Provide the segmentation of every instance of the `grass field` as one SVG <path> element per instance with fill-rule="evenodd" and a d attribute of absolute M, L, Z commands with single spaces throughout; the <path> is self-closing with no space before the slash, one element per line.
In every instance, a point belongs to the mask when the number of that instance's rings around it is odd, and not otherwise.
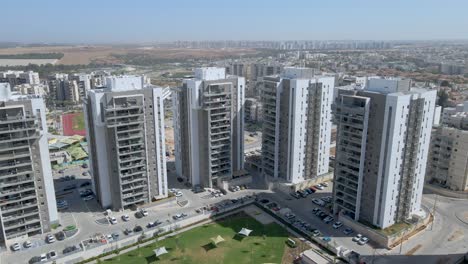
<path fill-rule="evenodd" d="M 244 214 L 235 216 L 231 216 L 225 220 L 195 228 L 178 235 L 178 237 L 172 237 L 113 258 L 104 261 L 104 263 L 142 264 L 151 263 L 182 263 L 186 264 L 193 263 L 230 263 L 234 264 L 253 263 L 282 263 L 284 252 L 289 249 L 284 242 L 288 239 L 288 234 L 283 228 L 276 224 L 263 225 L 252 218 Z M 253 230 L 249 237 L 241 238 L 235 234 L 243 227 L 245 227 Z M 154 255 L 153 250 L 164 245 L 169 253 L 161 256 L 158 258 Z M 219 243 L 217 247 L 212 244 L 210 238 L 218 236 L 222 236 L 225 242 Z"/>
<path fill-rule="evenodd" d="M 76 115 L 73 117 L 72 123 L 72 126 L 73 130 L 85 130 L 85 126 L 84 115 L 83 113 L 80 113 Z"/>

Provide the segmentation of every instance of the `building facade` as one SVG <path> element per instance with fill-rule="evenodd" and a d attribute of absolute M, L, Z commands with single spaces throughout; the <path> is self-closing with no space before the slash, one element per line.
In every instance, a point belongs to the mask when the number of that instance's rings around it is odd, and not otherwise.
<path fill-rule="evenodd" d="M 145 85 L 142 77 L 132 76 L 114 76 L 106 78 L 107 87 L 102 89 L 90 90 L 84 104 L 87 135 L 89 146 L 90 162 L 97 199 L 103 207 L 115 210 L 130 208 L 159 199 L 167 197 L 167 178 L 165 148 L 163 88 Z"/>
<path fill-rule="evenodd" d="M 176 166 L 177 176 L 184 178 L 193 185 L 200 185 L 206 187 L 211 187 L 218 184 L 220 180 L 231 178 L 234 173 L 244 169 L 244 100 L 245 78 L 235 76 L 227 76 L 224 68 L 197 68 L 195 72 L 195 78 L 184 80 L 183 86 L 173 91 L 174 131 Z"/>
<path fill-rule="evenodd" d="M 436 91 L 429 91 L 422 89 L 410 89 L 410 80 L 386 79 L 369 79 L 364 90 L 356 91 L 351 90 L 341 91 L 335 105 L 335 116 L 337 124 L 337 134 L 333 197 L 334 201 L 334 213 L 343 212 L 355 220 L 374 225 L 381 228 L 385 228 L 419 213 L 426 170 L 426 163 L 429 150 L 431 129 L 433 120 L 436 96 Z"/>
<path fill-rule="evenodd" d="M 263 173 L 268 177 L 289 183 L 299 183 L 327 173 L 329 169 L 329 156 L 331 129 L 331 105 L 333 100 L 334 78 L 314 75 L 312 69 L 302 68 L 290 68 L 286 67 L 280 77 L 265 77 L 261 93 L 263 108 L 262 155 Z"/>
<path fill-rule="evenodd" d="M 58 218 L 53 180 L 48 147 L 46 116 L 46 109 L 42 98 L 37 96 L 12 96 L 9 87 L 4 87 L 0 92 L 0 244 L 9 245 L 18 241 L 23 242 L 27 237 L 51 231 L 51 223 L 58 223 Z"/>
<path fill-rule="evenodd" d="M 261 122 L 261 121 L 263 117 L 263 107 L 262 103 L 258 100 L 254 98 L 249 98 L 245 99 L 245 119 L 246 121 L 255 122 Z"/>
<path fill-rule="evenodd" d="M 456 191 L 468 191 L 468 131 L 466 130 L 454 127 L 439 126 L 439 127 L 433 129 L 431 141 L 431 149 L 428 161 L 428 169 L 427 180 L 431 182 L 435 182 Z"/>

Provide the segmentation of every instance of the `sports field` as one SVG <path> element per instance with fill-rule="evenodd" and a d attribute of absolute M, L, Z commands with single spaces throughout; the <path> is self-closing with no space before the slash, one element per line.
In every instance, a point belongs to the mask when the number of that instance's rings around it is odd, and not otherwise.
<path fill-rule="evenodd" d="M 244 214 L 234 216 L 230 216 L 225 220 L 195 228 L 180 234 L 176 237 L 172 237 L 113 258 L 104 261 L 104 263 L 144 264 L 149 263 L 230 263 L 234 264 L 255 263 L 282 263 L 283 255 L 289 248 L 285 243 L 288 237 L 288 233 L 281 227 L 275 223 L 263 225 L 252 218 Z M 163 246 L 167 248 L 168 253 L 160 256 L 159 258 L 155 256 L 153 250 Z M 254 231 L 247 237 L 242 237 L 236 234 L 244 227 Z M 218 236 L 219 235 L 226 241 L 219 243 L 216 247 L 212 242 L 210 238 Z"/>
<path fill-rule="evenodd" d="M 69 136 L 78 135 L 85 136 L 86 134 L 85 126 L 84 115 L 81 111 L 80 113 L 74 113 L 66 114 L 62 115 L 63 135 L 65 136 Z"/>

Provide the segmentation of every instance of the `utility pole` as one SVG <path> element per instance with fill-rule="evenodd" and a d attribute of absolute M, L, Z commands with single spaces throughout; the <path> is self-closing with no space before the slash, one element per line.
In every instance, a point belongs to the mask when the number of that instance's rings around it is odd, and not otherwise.
<path fill-rule="evenodd" d="M 436 193 L 434 200 L 434 205 L 432 210 L 432 214 L 433 218 L 431 225 L 431 231 L 433 230 L 433 226 L 435 219 L 435 212 L 437 204 L 438 196 Z"/>

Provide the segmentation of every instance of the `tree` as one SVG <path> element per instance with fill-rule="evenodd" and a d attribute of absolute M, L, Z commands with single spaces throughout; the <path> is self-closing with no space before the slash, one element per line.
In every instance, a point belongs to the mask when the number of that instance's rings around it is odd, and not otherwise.
<path fill-rule="evenodd" d="M 438 91 L 438 100 L 437 104 L 443 107 L 446 107 L 448 104 L 449 95 L 448 94 L 444 89 L 442 89 Z"/>

